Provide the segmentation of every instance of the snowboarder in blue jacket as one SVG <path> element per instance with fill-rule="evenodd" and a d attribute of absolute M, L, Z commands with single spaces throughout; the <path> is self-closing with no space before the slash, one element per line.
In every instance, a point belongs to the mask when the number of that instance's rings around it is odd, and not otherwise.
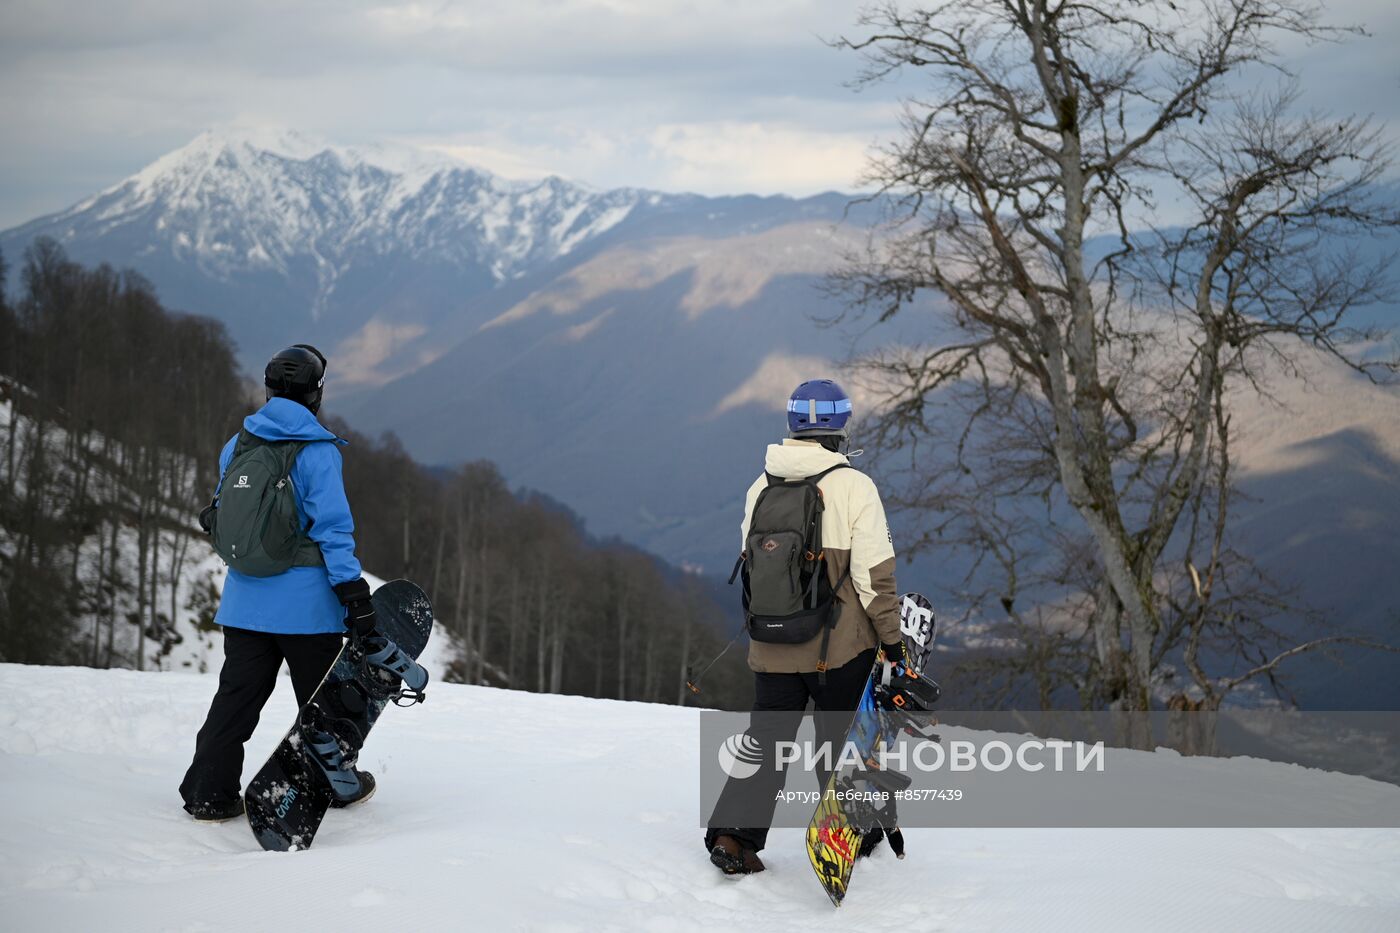
<path fill-rule="evenodd" d="M 299 707 L 305 705 L 336 658 L 347 631 L 363 636 L 374 631 L 375 618 L 369 590 L 354 552 L 354 526 L 343 483 L 340 447 L 347 443 L 318 423 L 327 360 L 314 347 L 302 344 L 282 350 L 273 357 L 265 369 L 266 405 L 243 421 L 244 431 L 265 442 L 304 441 L 290 472 L 299 520 L 306 536 L 320 551 L 316 566 L 295 566 L 270 576 L 249 576 L 230 567 L 215 621 L 223 628 L 225 657 L 216 694 L 197 738 L 194 758 L 180 788 L 187 812 L 200 822 L 233 819 L 244 812 L 240 791 L 244 744 L 251 736 L 285 659 Z M 222 449 L 214 509 L 241 436 L 234 435 Z M 367 798 L 375 788 L 373 776 L 359 771 L 361 791 L 354 799 L 335 804 L 341 806 Z"/>

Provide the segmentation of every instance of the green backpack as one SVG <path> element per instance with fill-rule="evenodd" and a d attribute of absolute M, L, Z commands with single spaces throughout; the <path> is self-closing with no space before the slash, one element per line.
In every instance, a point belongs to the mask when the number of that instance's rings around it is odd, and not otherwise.
<path fill-rule="evenodd" d="M 275 576 L 295 566 L 325 566 L 320 548 L 302 529 L 290 474 L 296 458 L 309 441 L 268 441 L 246 431 L 241 431 L 215 497 L 199 518 L 210 535 L 215 552 L 234 570 L 253 577 Z"/>

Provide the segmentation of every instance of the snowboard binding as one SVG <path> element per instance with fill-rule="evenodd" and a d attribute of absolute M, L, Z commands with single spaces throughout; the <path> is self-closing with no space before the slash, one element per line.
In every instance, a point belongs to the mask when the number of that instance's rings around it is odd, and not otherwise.
<path fill-rule="evenodd" d="M 354 750 L 359 743 L 346 742 L 334 731 L 334 727 L 314 704 L 309 703 L 301 712 L 299 722 L 301 734 L 305 745 L 305 756 L 325 781 L 331 793 L 337 800 L 346 801 L 357 799 L 360 794 L 360 779 L 355 769 Z M 352 730 L 354 726 L 347 720 L 337 720 Z M 347 744 L 353 750 L 347 755 Z"/>
<path fill-rule="evenodd" d="M 936 722 L 929 714 L 941 696 L 941 689 L 935 681 L 922 676 L 905 663 L 895 664 L 874 688 L 874 699 L 882 714 L 894 724 L 895 728 L 926 739 L 937 741 L 939 737 L 932 730 Z"/>
<path fill-rule="evenodd" d="M 376 633 L 363 637 L 359 646 L 362 653 L 362 663 L 368 676 L 366 681 L 398 706 L 410 706 L 424 701 L 429 675 L 424 668 L 386 637 Z"/>
<path fill-rule="evenodd" d="M 874 809 L 874 825 L 862 827 L 861 847 L 857 857 L 868 858 L 882 841 L 886 841 L 897 859 L 904 860 L 906 852 L 903 835 L 898 826 L 897 802 L 892 798 L 883 807 Z"/>

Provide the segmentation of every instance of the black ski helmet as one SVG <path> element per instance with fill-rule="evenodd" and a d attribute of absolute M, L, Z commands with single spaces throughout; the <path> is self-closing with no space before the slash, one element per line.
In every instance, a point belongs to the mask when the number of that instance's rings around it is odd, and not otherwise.
<path fill-rule="evenodd" d="M 268 398 L 283 397 L 302 404 L 314 414 L 318 412 L 321 402 L 327 359 L 314 347 L 307 344 L 298 344 L 277 352 L 267 364 L 265 371 L 265 384 Z"/>

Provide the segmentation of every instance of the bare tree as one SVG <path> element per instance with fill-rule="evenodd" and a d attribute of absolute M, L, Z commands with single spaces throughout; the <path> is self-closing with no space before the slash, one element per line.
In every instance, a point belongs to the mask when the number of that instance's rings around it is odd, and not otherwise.
<path fill-rule="evenodd" d="M 968 548 L 968 604 L 1004 613 L 1025 649 L 1013 660 L 1045 690 L 1072 688 L 1085 703 L 1146 710 L 1166 666 L 1182 661 L 1212 704 L 1246 679 L 1272 674 L 1281 659 L 1330 639 L 1267 653 L 1289 599 L 1229 544 L 1230 507 L 1235 495 L 1229 442 L 1231 393 L 1262 390 L 1266 370 L 1292 373 L 1297 355 L 1319 349 L 1374 379 L 1395 368 L 1363 355 L 1348 312 L 1383 296 L 1383 265 L 1342 248 L 1356 237 L 1395 227 L 1400 218 L 1375 196 L 1390 153 L 1366 119 L 1295 116 L 1289 80 L 1273 42 L 1334 40 L 1357 31 L 1327 27 L 1309 0 L 950 0 L 925 9 L 879 6 L 862 15 L 863 36 L 835 43 L 866 55 L 864 82 L 915 69 L 932 90 L 907 102 L 900 138 L 873 160 L 869 175 L 892 210 L 877 238 L 833 281 L 858 311 L 886 320 L 927 292 L 937 295 L 926 346 L 888 351 L 863 360 L 863 379 L 884 404 L 874 433 L 905 467 L 895 502 L 931 517 L 921 546 L 938 541 Z M 1205 671 L 1203 645 L 1250 661 L 1242 675 Z M 1283 87 L 1273 95 L 1240 91 L 1263 76 Z"/>

